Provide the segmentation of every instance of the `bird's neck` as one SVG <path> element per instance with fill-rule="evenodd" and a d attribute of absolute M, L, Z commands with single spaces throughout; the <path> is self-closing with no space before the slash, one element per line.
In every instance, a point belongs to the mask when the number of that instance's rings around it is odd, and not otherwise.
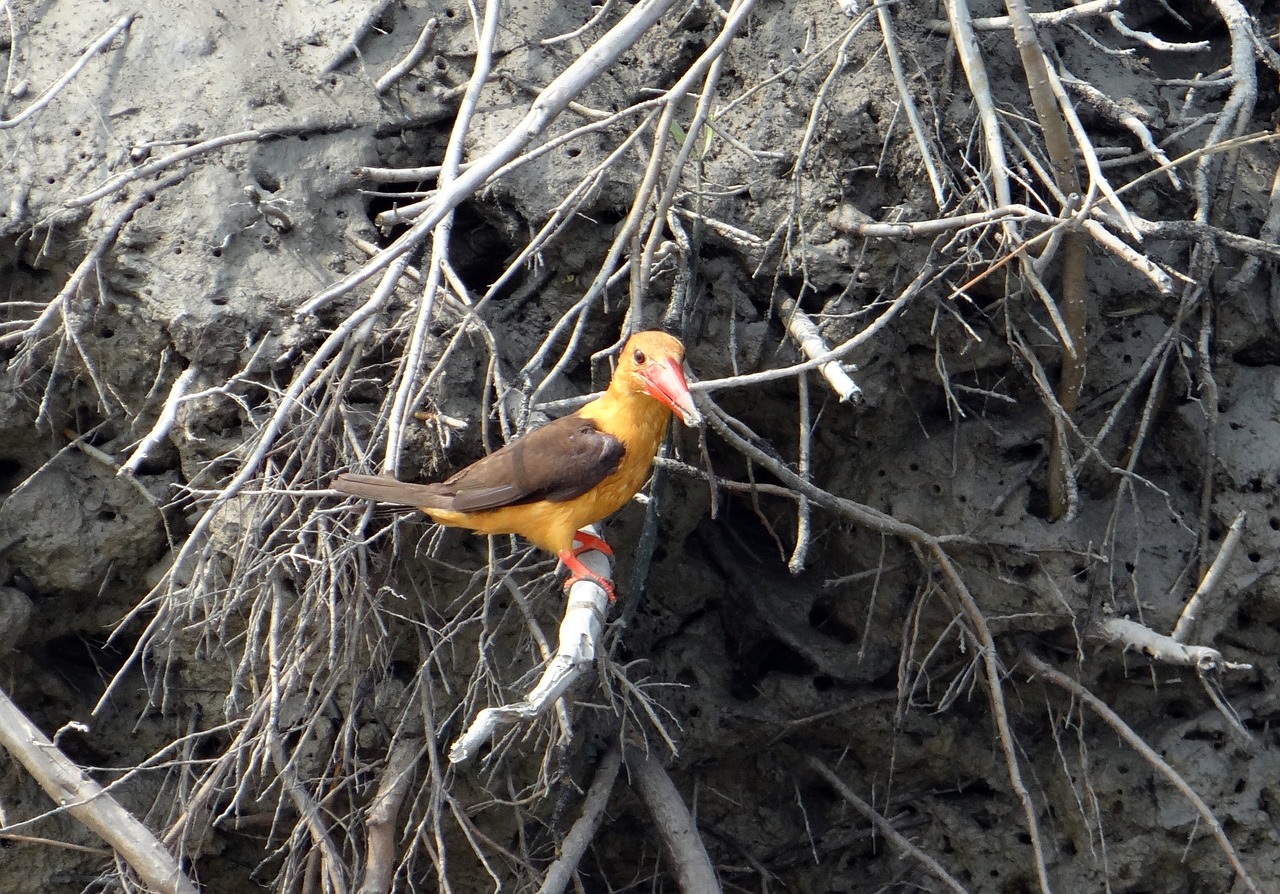
<path fill-rule="evenodd" d="M 666 406 L 645 394 L 610 388 L 599 398 L 580 409 L 579 414 L 593 420 L 605 431 L 623 441 L 629 451 L 635 450 L 649 456 L 655 453 L 665 433 L 671 412 Z"/>

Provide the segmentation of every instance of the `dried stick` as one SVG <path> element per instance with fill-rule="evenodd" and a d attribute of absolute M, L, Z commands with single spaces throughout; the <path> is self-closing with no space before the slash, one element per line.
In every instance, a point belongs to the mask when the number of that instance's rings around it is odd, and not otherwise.
<path fill-rule="evenodd" d="M 327 75 L 332 73 L 349 59 L 357 54 L 359 44 L 375 27 L 388 8 L 392 6 L 395 0 L 378 0 L 353 28 L 352 32 L 339 48 L 321 68 L 321 73 Z"/>
<path fill-rule="evenodd" d="M 117 475 L 129 476 L 135 474 L 141 464 L 155 447 L 166 437 L 176 421 L 178 408 L 185 399 L 188 390 L 200 371 L 198 366 L 192 365 L 176 379 L 155 424 L 126 461 L 118 468 Z"/>
<path fill-rule="evenodd" d="M 832 353 L 811 317 L 801 309 L 794 300 L 788 297 L 780 302 L 781 319 L 790 335 L 805 356 L 811 359 Z M 818 369 L 842 402 L 862 403 L 862 391 L 839 362 L 829 361 L 820 365 Z"/>
<path fill-rule="evenodd" d="M 581 814 L 560 844 L 558 857 L 548 868 L 537 894 L 562 894 L 594 839 L 604 819 L 604 814 L 614 787 L 622 759 L 621 748 L 615 743 L 609 747 L 601 761 L 584 801 Z"/>
<path fill-rule="evenodd" d="M 1079 79 L 1072 75 L 1060 58 L 1056 59 L 1060 71 L 1059 76 L 1063 84 L 1079 94 L 1088 104 L 1127 128 L 1135 136 L 1146 153 L 1164 168 L 1174 189 L 1181 189 L 1181 181 L 1166 154 L 1156 143 L 1146 123 L 1129 110 L 1090 83 Z"/>
<path fill-rule="evenodd" d="M 1105 703 L 1077 681 L 1058 671 L 1024 650 L 1020 656 L 1020 661 L 1028 665 L 1036 675 L 1044 677 L 1083 701 L 1150 764 L 1164 776 L 1192 805 L 1210 829 L 1232 868 L 1248 889 L 1255 894 L 1262 894 L 1241 862 L 1223 828 L 1209 807 L 1181 776 L 1117 714 Z"/>
<path fill-rule="evenodd" d="M 391 890 L 397 864 L 395 843 L 396 821 L 399 810 L 414 778 L 414 767 L 422 752 L 422 742 L 420 738 L 410 736 L 397 740 L 390 752 L 382 772 L 382 779 L 376 794 L 367 810 L 365 823 L 367 847 L 364 878 L 359 889 L 359 894 L 385 894 Z"/>
<path fill-rule="evenodd" d="M 1012 204 L 1008 168 L 997 115 L 995 110 L 990 83 L 972 25 L 967 0 L 947 0 L 948 19 L 958 54 L 977 107 L 988 155 L 987 162 L 997 205 L 1006 206 Z"/>
<path fill-rule="evenodd" d="M 810 416 L 808 376 L 802 373 L 797 380 L 797 394 L 799 423 L 798 444 L 797 473 L 807 480 L 810 476 L 812 425 Z M 797 518 L 796 541 L 794 549 L 788 563 L 788 568 L 793 575 L 803 572 L 810 543 L 811 531 L 811 512 L 808 500 L 804 495 L 799 495 L 797 502 Z"/>
<path fill-rule="evenodd" d="M 1099 628 L 1103 638 L 1109 642 L 1119 644 L 1125 649 L 1132 648 L 1152 659 L 1163 663 L 1194 667 L 1202 673 L 1212 673 L 1223 669 L 1234 670 L 1252 669 L 1252 665 L 1227 661 L 1219 651 L 1210 647 L 1189 645 L 1171 636 L 1166 636 L 1142 624 L 1123 618 L 1111 618 L 1103 622 Z"/>
<path fill-rule="evenodd" d="M 61 90 L 66 87 L 96 54 L 106 48 L 117 35 L 129 28 L 136 17 L 136 13 L 129 13 L 119 19 L 92 43 L 71 67 L 25 109 L 10 119 L 0 119 L 0 129 L 12 128 L 19 125 L 48 105 Z M 10 64 L 15 53 L 11 47 Z"/>
<path fill-rule="evenodd" d="M 920 152 L 934 195 L 935 203 L 940 210 L 948 205 L 947 189 L 935 153 L 933 142 L 929 139 L 904 71 L 889 4 L 877 2 L 874 6 L 890 64 L 897 94 Z"/>
<path fill-rule="evenodd" d="M 433 16 L 427 20 L 417 40 L 407 55 L 378 80 L 375 85 L 375 91 L 380 94 L 384 93 L 400 79 L 409 73 L 421 60 L 430 49 L 436 34 L 440 28 L 440 21 Z"/>
<path fill-rule="evenodd" d="M 1212 46 L 1208 40 L 1180 43 L 1174 43 L 1166 41 L 1148 32 L 1135 30 L 1126 25 L 1122 12 L 1114 11 L 1107 14 L 1107 18 L 1114 29 L 1123 36 L 1141 42 L 1153 50 L 1169 52 L 1205 52 Z"/>
<path fill-rule="evenodd" d="M 878 318 L 856 335 L 838 346 L 806 361 L 784 368 L 705 381 L 691 382 L 690 387 L 693 392 L 708 393 L 729 388 L 747 387 L 793 377 L 807 371 L 820 368 L 825 364 L 839 360 L 876 337 L 910 302 L 931 279 L 933 272 L 932 266 L 926 263 L 915 279 Z"/>
<path fill-rule="evenodd" d="M 812 769 L 824 778 L 837 793 L 875 827 L 876 831 L 896 848 L 917 861 L 930 873 L 957 894 L 969 894 L 968 890 L 928 853 L 915 845 L 893 827 L 891 823 L 861 798 L 847 785 L 824 762 L 813 756 L 807 756 L 807 762 Z"/>
<path fill-rule="evenodd" d="M 182 161 L 213 150 L 240 143 L 262 140 L 278 135 L 279 132 L 254 130 L 249 130 L 221 136 L 197 143 L 152 162 L 122 172 L 109 178 L 91 192 L 69 200 L 63 204 L 70 209 L 90 205 L 133 181 L 150 177 Z"/>
<path fill-rule="evenodd" d="M 1122 5 L 1123 0 L 1092 0 L 1068 8 L 1051 12 L 1030 13 L 1034 25 L 1060 25 L 1075 19 L 1101 15 L 1117 9 Z M 1007 30 L 1013 27 L 1012 16 L 990 16 L 970 19 L 970 25 L 975 31 L 994 30 Z M 934 32 L 946 33 L 950 32 L 950 23 L 944 20 L 934 19 L 925 23 L 925 27 Z"/>
<path fill-rule="evenodd" d="M 578 579 L 569 591 L 566 609 L 560 627 L 557 651 L 538 682 L 520 702 L 482 709 L 464 733 L 451 745 L 448 757 L 450 763 L 457 764 L 469 760 L 494 733 L 506 727 L 533 719 L 548 709 L 593 664 L 608 609 L 607 593 L 590 579 Z M 612 580 L 609 559 L 597 550 L 586 550 L 579 556 L 589 570 L 603 579 Z M 583 529 L 597 535 L 595 526 Z"/>
<path fill-rule="evenodd" d="M 1216 556 L 1197 589 L 1185 606 L 1171 635 L 1172 639 L 1184 644 L 1190 636 L 1202 609 L 1217 591 L 1222 578 L 1238 547 L 1244 531 L 1247 512 L 1241 510 L 1233 521 L 1226 534 Z"/>
<path fill-rule="evenodd" d="M 164 894 L 198 894 L 198 889 L 183 873 L 177 861 L 146 827 L 71 761 L 25 716 L 4 691 L 0 689 L 0 743 L 37 781 L 53 801 L 107 842 L 147 885 Z"/>
<path fill-rule="evenodd" d="M 1034 24 L 1022 0 L 1006 0 L 1016 44 L 1023 64 L 1034 109 L 1043 132 L 1056 186 L 1061 194 L 1068 197 L 1080 195 L 1081 189 L 1075 171 L 1075 156 L 1067 132 L 1063 110 L 1053 93 L 1051 74 L 1037 38 Z M 1059 304 L 1068 340 L 1077 350 L 1069 350 L 1065 341 L 1058 391 L 1058 401 L 1069 416 L 1077 411 L 1085 370 L 1085 328 L 1087 320 L 1087 289 L 1085 279 L 1086 251 L 1083 234 L 1068 231 L 1062 239 L 1063 255 L 1061 293 Z M 1060 520 L 1069 514 L 1072 485 L 1066 480 L 1071 474 L 1071 463 L 1064 430 L 1055 424 L 1049 463 L 1049 498 L 1052 517 Z"/>
<path fill-rule="evenodd" d="M 626 765 L 633 784 L 651 816 L 673 869 L 678 889 L 685 894 L 715 894 L 722 890 L 713 866 L 697 830 L 695 821 L 667 772 L 650 752 L 628 745 L 625 749 Z"/>
<path fill-rule="evenodd" d="M 540 40 L 538 45 L 544 47 L 554 45 L 574 39 L 580 36 L 595 27 L 609 12 L 615 0 L 606 0 L 599 8 L 593 6 L 595 13 L 588 21 L 578 28 L 564 34 Z"/>

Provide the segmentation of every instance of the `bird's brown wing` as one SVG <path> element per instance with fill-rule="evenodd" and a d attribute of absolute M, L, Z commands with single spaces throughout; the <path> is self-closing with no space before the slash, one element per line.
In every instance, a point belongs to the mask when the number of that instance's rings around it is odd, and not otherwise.
<path fill-rule="evenodd" d="M 594 422 L 572 414 L 556 420 L 523 436 L 459 472 L 440 486 L 453 494 L 452 508 L 459 511 L 479 511 L 538 501 L 565 502 L 586 493 L 618 469 L 626 452 L 620 440 L 598 429 Z"/>
<path fill-rule="evenodd" d="M 585 493 L 619 469 L 626 449 L 620 440 L 599 430 L 593 422 L 571 414 L 527 434 L 464 469 L 443 483 L 409 484 L 388 476 L 342 474 L 331 485 L 343 493 L 390 503 L 428 508 L 473 512 L 538 501 L 565 502 Z"/>

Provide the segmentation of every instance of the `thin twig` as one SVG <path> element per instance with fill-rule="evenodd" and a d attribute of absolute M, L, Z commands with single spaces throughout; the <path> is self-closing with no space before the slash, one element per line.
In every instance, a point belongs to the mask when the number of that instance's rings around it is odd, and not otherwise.
<path fill-rule="evenodd" d="M 861 798 L 822 761 L 811 755 L 806 758 L 809 767 L 822 776 L 839 795 L 873 825 L 877 831 L 897 849 L 918 862 L 932 875 L 957 894 L 969 894 L 968 890 L 956 879 L 932 856 L 914 844 L 894 828 L 892 824 Z"/>
<path fill-rule="evenodd" d="M 154 425 L 130 456 L 119 468 L 117 475 L 133 475 L 151 452 L 169 433 L 176 421 L 179 406 L 186 398 L 187 392 L 200 372 L 200 368 L 193 364 L 176 379 Z"/>
<path fill-rule="evenodd" d="M 67 86 L 94 56 L 108 46 L 114 38 L 130 27 L 136 17 L 136 13 L 129 13 L 119 19 L 96 39 L 71 67 L 25 109 L 10 119 L 0 119 L 0 130 L 18 126 L 47 106 L 62 89 Z M 11 46 L 10 66 L 16 54 Z"/>
<path fill-rule="evenodd" d="M 1244 532 L 1247 512 L 1241 510 L 1231 524 L 1220 546 L 1216 556 L 1195 592 L 1185 605 L 1170 636 L 1177 642 L 1185 643 L 1191 635 L 1195 626 L 1208 602 L 1217 592 L 1227 567 L 1233 558 Z"/>
<path fill-rule="evenodd" d="M 428 19 L 420 33 L 416 42 L 404 58 L 384 74 L 375 84 L 375 91 L 380 94 L 386 92 L 399 80 L 408 74 L 417 65 L 430 49 L 436 34 L 440 28 L 440 21 L 433 15 Z"/>
<path fill-rule="evenodd" d="M 328 75 L 335 71 L 349 59 L 358 54 L 360 42 L 372 31 L 389 8 L 394 4 L 395 0 L 377 0 L 357 23 L 351 33 L 339 48 L 321 68 L 321 74 Z"/>
<path fill-rule="evenodd" d="M 1209 807 L 1176 770 L 1104 702 L 1077 681 L 1051 667 L 1040 659 L 1024 650 L 1019 657 L 1020 662 L 1029 666 L 1035 675 L 1043 677 L 1083 701 L 1152 766 L 1159 772 L 1187 799 L 1209 828 L 1232 868 L 1248 889 L 1256 894 L 1263 894 L 1241 862 L 1224 829 Z"/>

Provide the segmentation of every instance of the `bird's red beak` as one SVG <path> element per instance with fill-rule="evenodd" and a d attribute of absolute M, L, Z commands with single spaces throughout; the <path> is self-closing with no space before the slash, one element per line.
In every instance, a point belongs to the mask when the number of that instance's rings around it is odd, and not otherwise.
<path fill-rule="evenodd" d="M 695 406 L 680 362 L 671 357 L 660 361 L 656 360 L 639 371 L 646 393 L 667 406 L 680 417 L 687 427 L 699 427 L 704 420 Z"/>

